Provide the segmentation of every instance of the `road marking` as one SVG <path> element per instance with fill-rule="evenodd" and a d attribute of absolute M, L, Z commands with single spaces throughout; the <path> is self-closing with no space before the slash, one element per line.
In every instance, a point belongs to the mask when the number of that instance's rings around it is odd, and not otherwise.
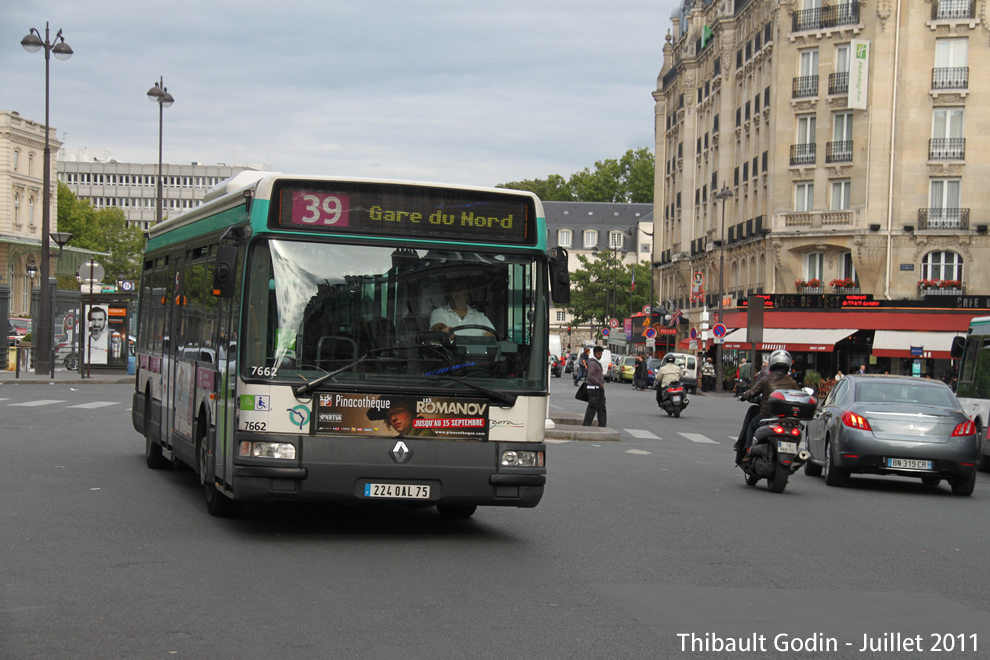
<path fill-rule="evenodd" d="M 712 440 L 705 436 L 700 434 L 692 433 L 685 433 L 679 432 L 679 435 L 683 436 L 691 441 L 696 443 L 713 444 L 721 444 L 716 441 Z"/>
<path fill-rule="evenodd" d="M 660 440 L 661 438 L 653 433 L 647 430 L 637 429 L 622 429 L 634 437 L 640 439 L 647 439 Z"/>
<path fill-rule="evenodd" d="M 119 402 L 97 401 L 93 402 L 68 406 L 65 408 L 77 408 L 92 409 L 105 407 L 109 406 L 118 405 Z"/>
<path fill-rule="evenodd" d="M 626 451 L 626 453 L 637 455 L 650 455 L 651 453 L 652 452 L 641 450 L 635 449 L 631 449 Z"/>
<path fill-rule="evenodd" d="M 12 407 L 16 406 L 25 407 L 35 407 L 47 405 L 60 403 L 64 403 L 66 400 L 36 400 L 27 402 L 14 404 L 8 404 Z"/>

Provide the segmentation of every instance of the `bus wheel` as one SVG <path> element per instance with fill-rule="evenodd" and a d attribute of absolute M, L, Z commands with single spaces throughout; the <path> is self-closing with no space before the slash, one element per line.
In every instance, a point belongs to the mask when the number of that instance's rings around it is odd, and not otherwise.
<path fill-rule="evenodd" d="M 461 520 L 469 518 L 476 512 L 477 505 L 462 505 L 442 504 L 437 504 L 437 509 L 440 517 L 446 520 Z"/>
<path fill-rule="evenodd" d="M 152 411 L 151 399 L 146 400 L 145 411 L 145 430 L 146 452 L 146 463 L 148 468 L 156 470 L 171 469 L 172 463 L 162 455 L 162 446 L 152 441 L 151 427 L 152 421 L 151 417 Z"/>
<path fill-rule="evenodd" d="M 228 497 L 217 488 L 215 481 L 215 469 L 211 468 L 207 435 L 202 423 L 199 426 L 197 446 L 198 466 L 198 472 L 200 483 L 203 487 L 207 509 L 210 515 L 218 517 L 227 517 L 232 516 L 239 512 L 241 503 Z"/>

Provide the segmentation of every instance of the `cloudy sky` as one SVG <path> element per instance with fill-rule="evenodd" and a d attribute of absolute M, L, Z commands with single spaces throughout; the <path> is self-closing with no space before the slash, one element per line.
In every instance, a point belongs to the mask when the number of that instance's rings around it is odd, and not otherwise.
<path fill-rule="evenodd" d="M 44 122 L 44 51 L 28 54 L 18 43 L 33 26 L 43 32 L 48 20 L 53 38 L 59 28 L 75 53 L 68 61 L 51 61 L 51 122 L 68 149 L 108 150 L 117 161 L 157 163 L 158 109 L 145 94 L 161 76 L 176 100 L 164 113 L 164 161 L 262 164 L 281 172 L 400 178 L 484 185 L 557 174 L 567 176 L 606 158 L 617 158 L 630 149 L 653 147 L 653 91 L 662 62 L 662 48 L 676 0 L 243 0 L 174 0 L 152 3 L 129 0 L 0 0 L 0 110 L 15 110 L 25 117 Z"/>

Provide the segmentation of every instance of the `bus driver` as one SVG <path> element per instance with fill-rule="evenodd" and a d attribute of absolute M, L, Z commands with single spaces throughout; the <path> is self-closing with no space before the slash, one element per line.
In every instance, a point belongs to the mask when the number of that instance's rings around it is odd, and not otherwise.
<path fill-rule="evenodd" d="M 429 323 L 432 331 L 451 332 L 468 336 L 494 336 L 494 326 L 486 315 L 469 305 L 470 294 L 467 282 L 463 279 L 452 280 L 446 297 L 448 305 L 437 308 L 431 313 Z M 487 333 L 482 328 L 476 327 L 458 330 L 458 326 L 485 326 L 492 329 Z"/>

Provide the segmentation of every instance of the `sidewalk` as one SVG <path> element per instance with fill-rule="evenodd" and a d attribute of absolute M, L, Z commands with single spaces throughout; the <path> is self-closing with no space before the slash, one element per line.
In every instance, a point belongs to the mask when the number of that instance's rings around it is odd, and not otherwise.
<path fill-rule="evenodd" d="M 133 384 L 136 376 L 127 374 L 126 370 L 115 370 L 93 369 L 90 377 L 82 378 L 78 371 L 70 371 L 63 368 L 56 368 L 54 378 L 49 374 L 37 375 L 32 371 L 21 371 L 18 378 L 17 371 L 0 370 L 0 385 L 33 385 L 56 384 L 62 385 L 69 384 L 73 385 L 86 384 Z"/>

